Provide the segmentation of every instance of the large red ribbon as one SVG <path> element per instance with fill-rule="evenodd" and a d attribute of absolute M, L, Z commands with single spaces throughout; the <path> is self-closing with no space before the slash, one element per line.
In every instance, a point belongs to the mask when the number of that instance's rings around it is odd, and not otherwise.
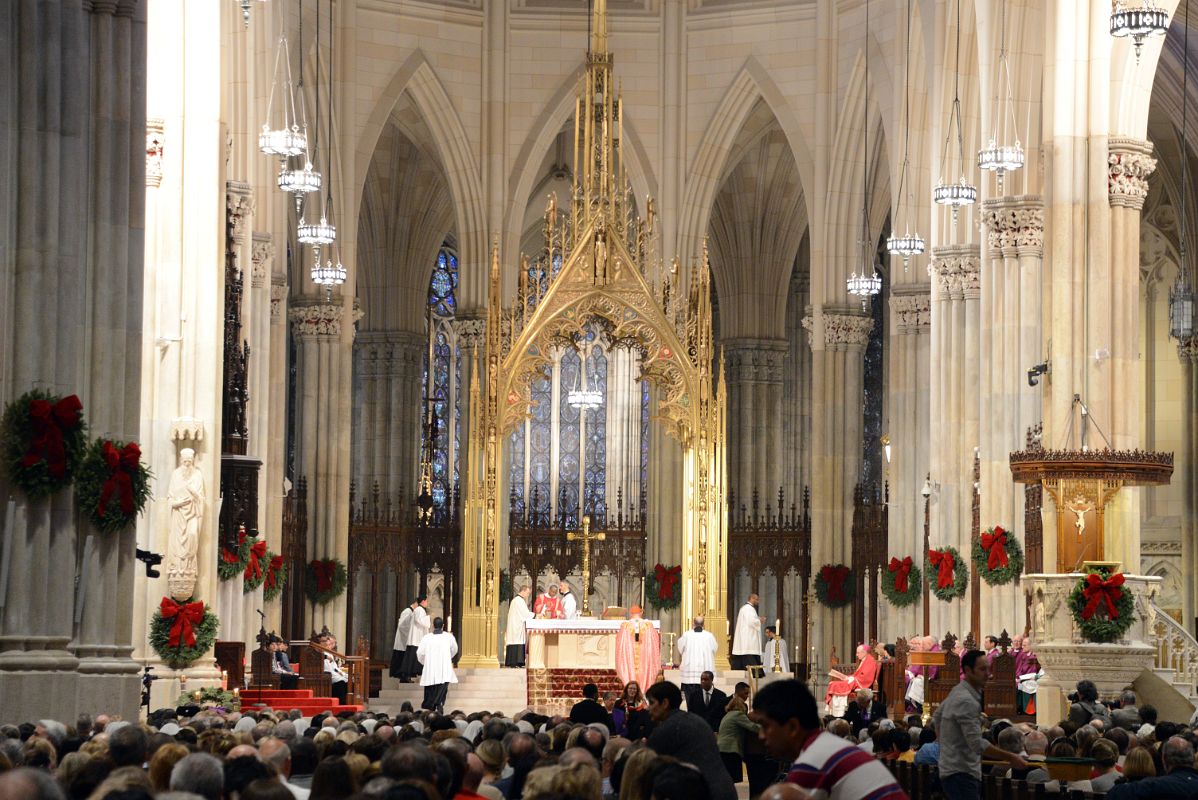
<path fill-rule="evenodd" d="M 658 598 L 662 600 L 669 600 L 673 598 L 675 585 L 680 581 L 681 573 L 681 565 L 668 568 L 659 563 L 655 567 L 655 575 L 658 585 Z"/>
<path fill-rule="evenodd" d="M 992 533 L 983 533 L 980 538 L 982 547 L 988 554 L 987 566 L 989 570 L 993 570 L 1007 567 L 1009 562 L 1006 550 L 1006 531 L 1000 527 L 995 527 Z"/>
<path fill-rule="evenodd" d="M 256 580 L 260 578 L 262 574 L 260 559 L 265 557 L 267 546 L 265 541 L 259 540 L 250 547 L 247 565 L 244 574 L 244 579 L 248 581 L 252 579 Z"/>
<path fill-rule="evenodd" d="M 317 591 L 320 593 L 329 592 L 333 587 L 333 582 L 336 569 L 336 562 L 333 560 L 314 560 L 311 564 L 314 572 L 317 584 Z"/>
<path fill-rule="evenodd" d="M 76 395 L 70 395 L 53 404 L 46 400 L 39 399 L 30 401 L 29 416 L 33 434 L 26 452 L 20 461 L 23 468 L 31 468 L 44 460 L 52 477 L 59 478 L 64 476 L 67 468 L 64 441 L 64 432 L 75 428 L 79 423 L 79 417 L 82 406 Z"/>
<path fill-rule="evenodd" d="M 198 601 L 185 604 L 180 604 L 168 597 L 164 597 L 161 602 L 160 611 L 164 619 L 174 619 L 170 631 L 168 643 L 171 648 L 178 648 L 182 642 L 189 647 L 195 647 L 196 639 L 193 626 L 198 625 L 203 619 L 205 611 L 203 602 Z"/>
<path fill-rule="evenodd" d="M 891 557 L 888 567 L 889 571 L 895 574 L 895 587 L 896 591 L 902 594 L 907 593 L 909 586 L 908 579 L 913 563 L 911 557 L 907 556 L 901 561 L 895 557 Z"/>
<path fill-rule="evenodd" d="M 240 560 L 240 547 L 245 544 L 246 534 L 244 526 L 241 526 L 239 531 L 237 547 L 233 552 L 225 548 L 221 547 L 221 556 L 223 561 L 229 564 L 238 564 Z"/>
<path fill-rule="evenodd" d="M 1083 595 L 1087 603 L 1081 614 L 1082 619 L 1089 620 L 1098 609 L 1100 605 L 1105 605 L 1108 619 L 1118 619 L 1116 604 L 1122 597 L 1122 589 L 1125 579 L 1123 573 L 1118 573 L 1105 580 L 1098 574 L 1091 573 L 1087 577 Z"/>
<path fill-rule="evenodd" d="M 847 598 L 845 588 L 845 583 L 849 573 L 849 568 L 843 565 L 837 566 L 826 565 L 821 568 L 820 575 L 828 587 L 827 596 L 829 602 L 844 602 Z"/>
<path fill-rule="evenodd" d="M 113 494 L 117 493 L 122 513 L 126 516 L 132 515 L 134 508 L 132 478 L 139 467 L 141 452 L 137 443 L 130 443 L 118 451 L 110 441 L 104 441 L 102 445 L 103 457 L 110 471 L 110 476 L 103 485 L 97 509 L 98 516 L 102 518 L 106 515 L 107 505 Z"/>
<path fill-rule="evenodd" d="M 270 590 L 274 589 L 277 583 L 278 577 L 278 573 L 282 566 L 284 558 L 280 555 L 275 555 L 269 561 L 264 582 L 265 589 Z"/>
<path fill-rule="evenodd" d="M 937 589 L 944 589 L 953 586 L 954 582 L 954 575 L 955 559 L 951 551 L 947 551 L 928 550 L 930 564 L 938 568 Z"/>

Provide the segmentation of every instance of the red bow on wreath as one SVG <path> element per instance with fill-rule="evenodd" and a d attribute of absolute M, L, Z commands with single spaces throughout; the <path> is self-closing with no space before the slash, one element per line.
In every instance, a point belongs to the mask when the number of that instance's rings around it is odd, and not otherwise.
<path fill-rule="evenodd" d="M 62 477 L 67 469 L 64 441 L 64 431 L 75 428 L 79 422 L 79 416 L 82 406 L 76 395 L 70 395 L 53 404 L 43 399 L 32 400 L 29 405 L 29 414 L 33 435 L 30 440 L 29 447 L 21 461 L 22 468 L 30 468 L 45 460 L 50 474 L 56 478 Z"/>
<path fill-rule="evenodd" d="M 1083 591 L 1083 597 L 1088 602 L 1081 613 L 1082 620 L 1089 620 L 1098 609 L 1100 605 L 1105 604 L 1108 619 L 1118 619 L 1116 604 L 1121 599 L 1123 591 L 1121 587 L 1125 580 L 1123 573 L 1117 573 L 1104 581 L 1100 575 L 1092 573 L 1086 578 L 1086 585 Z"/>
<path fill-rule="evenodd" d="M 895 587 L 896 591 L 902 594 L 907 593 L 909 588 L 908 577 L 913 565 L 912 559 L 908 556 L 901 561 L 894 557 L 891 558 L 888 566 L 889 571 L 895 574 Z"/>
<path fill-rule="evenodd" d="M 311 565 L 316 579 L 318 593 L 324 593 L 330 591 L 333 587 L 333 582 L 336 569 L 336 562 L 333 560 L 314 560 Z"/>
<path fill-rule="evenodd" d="M 928 550 L 929 562 L 934 566 L 938 568 L 937 589 L 943 589 L 952 587 L 954 583 L 954 577 L 953 573 L 955 565 L 955 559 L 952 553 L 947 551 Z"/>
<path fill-rule="evenodd" d="M 248 581 L 252 579 L 257 581 L 261 576 L 262 572 L 259 560 L 265 557 L 267 546 L 265 541 L 259 540 L 250 547 L 247 566 L 244 573 L 244 579 Z"/>
<path fill-rule="evenodd" d="M 655 577 L 658 584 L 658 598 L 661 600 L 671 600 L 674 596 L 674 591 L 676 584 L 680 581 L 681 571 L 680 565 L 668 568 L 659 563 L 655 567 Z"/>
<path fill-rule="evenodd" d="M 223 561 L 230 564 L 237 564 L 240 560 L 239 551 L 244 544 L 247 536 L 244 525 L 240 527 L 237 545 L 235 551 L 231 551 L 226 548 L 221 547 L 221 556 Z"/>
<path fill-rule="evenodd" d="M 180 605 L 170 598 L 164 597 L 161 602 L 160 611 L 164 619 L 174 619 L 170 632 L 168 643 L 171 648 L 178 648 L 183 642 L 189 647 L 195 647 L 196 639 L 193 626 L 200 624 L 204 616 L 204 604 L 198 601 Z"/>
<path fill-rule="evenodd" d="M 980 538 L 982 547 L 988 554 L 987 566 L 989 570 L 994 570 L 1007 567 L 1009 562 L 1006 550 L 1006 531 L 1000 527 L 995 527 L 992 533 L 983 533 Z"/>
<path fill-rule="evenodd" d="M 821 568 L 820 575 L 828 587 L 828 602 L 843 602 L 847 600 L 845 589 L 845 584 L 850 569 L 846 566 L 836 566 L 826 565 Z"/>
<path fill-rule="evenodd" d="M 139 467 L 141 452 L 137 443 L 129 443 L 119 451 L 110 441 L 104 441 L 102 445 L 103 458 L 110 471 L 110 476 L 103 485 L 97 509 L 98 517 L 105 517 L 108 502 L 114 493 L 118 495 L 121 511 L 126 516 L 132 515 L 134 508 L 132 479 Z"/>
<path fill-rule="evenodd" d="M 280 555 L 274 555 L 271 559 L 268 564 L 264 587 L 268 590 L 275 588 L 277 581 L 278 572 L 281 568 L 283 563 L 283 557 Z"/>

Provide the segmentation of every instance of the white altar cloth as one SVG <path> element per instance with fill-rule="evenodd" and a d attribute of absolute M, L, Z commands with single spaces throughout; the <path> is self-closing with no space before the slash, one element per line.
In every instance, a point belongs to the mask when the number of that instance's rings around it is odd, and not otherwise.
<path fill-rule="evenodd" d="M 578 618 L 569 620 L 549 619 L 532 619 L 526 621 L 529 669 L 615 669 L 615 636 L 625 620 L 607 620 L 596 618 Z M 660 620 L 645 620 L 655 628 L 660 629 Z"/>

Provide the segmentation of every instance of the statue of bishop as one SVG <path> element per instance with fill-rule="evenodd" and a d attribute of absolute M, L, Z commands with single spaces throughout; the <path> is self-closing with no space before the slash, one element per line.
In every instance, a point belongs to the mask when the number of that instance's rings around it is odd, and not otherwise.
<path fill-rule="evenodd" d="M 180 452 L 180 463 L 171 476 L 168 489 L 170 523 L 166 565 L 168 590 L 172 598 L 181 602 L 193 597 L 198 574 L 197 563 L 198 540 L 202 528 L 206 497 L 203 474 L 195 465 L 195 452 L 190 448 L 183 448 Z"/>

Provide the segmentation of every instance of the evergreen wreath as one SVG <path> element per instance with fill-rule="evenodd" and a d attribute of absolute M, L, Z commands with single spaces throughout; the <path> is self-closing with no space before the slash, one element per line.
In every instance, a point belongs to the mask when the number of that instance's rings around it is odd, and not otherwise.
<path fill-rule="evenodd" d="M 270 556 L 265 540 L 259 539 L 250 539 L 246 566 L 243 573 L 243 594 L 251 593 L 265 582 Z"/>
<path fill-rule="evenodd" d="M 315 559 L 307 565 L 305 585 L 305 594 L 311 602 L 320 605 L 325 605 L 341 595 L 345 590 L 347 582 L 347 571 L 345 565 L 337 559 Z"/>
<path fill-rule="evenodd" d="M 185 692 L 181 694 L 176 702 L 176 707 L 181 707 L 189 705 L 196 705 L 204 709 L 220 709 L 226 711 L 240 711 L 241 704 L 240 697 L 231 691 L 222 689 L 218 686 L 207 686 L 192 692 Z"/>
<path fill-rule="evenodd" d="M 9 481 L 32 499 L 43 498 L 67 486 L 73 481 L 87 445 L 85 437 L 86 425 L 82 416 L 82 406 L 76 394 L 62 397 L 34 388 L 7 405 L 0 420 L 0 463 Z"/>
<path fill-rule="evenodd" d="M 973 560 L 978 572 L 979 578 L 989 585 L 995 586 L 1008 584 L 1017 579 L 1022 573 L 1024 565 L 1024 555 L 1021 545 L 1011 532 L 996 526 L 982 533 L 973 543 L 972 550 Z"/>
<path fill-rule="evenodd" d="M 937 551 L 931 549 L 925 557 L 924 571 L 931 593 L 941 600 L 948 602 L 964 596 L 968 582 L 968 570 L 964 568 L 967 562 L 962 558 L 958 550 L 951 546 L 946 546 Z M 939 572 L 938 565 L 933 565 L 931 560 L 933 552 L 951 555 L 953 562 L 953 584 L 942 588 L 938 584 Z"/>
<path fill-rule="evenodd" d="M 817 573 L 815 579 L 815 589 L 817 598 L 822 605 L 831 608 L 839 608 L 849 605 L 853 600 L 855 593 L 855 576 L 851 568 L 842 564 L 824 564 Z"/>
<path fill-rule="evenodd" d="M 264 601 L 271 602 L 280 596 L 287 580 L 288 571 L 282 556 L 268 551 L 266 562 L 267 562 L 263 584 L 264 588 L 263 597 Z"/>
<path fill-rule="evenodd" d="M 149 634 L 149 643 L 165 664 L 174 669 L 183 669 L 202 657 L 211 649 L 216 640 L 219 624 L 217 616 L 202 602 L 189 600 L 183 603 L 177 603 L 169 597 L 164 597 L 152 618 Z"/>
<path fill-rule="evenodd" d="M 137 443 L 97 439 L 87 449 L 79 465 L 76 481 L 76 496 L 80 509 L 86 513 L 93 526 L 102 533 L 117 533 L 133 524 L 151 495 L 149 484 L 151 473 L 141 461 L 141 451 Z"/>
<path fill-rule="evenodd" d="M 247 533 L 244 524 L 239 529 L 236 548 L 231 550 L 223 546 L 219 547 L 218 566 L 218 576 L 221 582 L 226 581 L 243 574 L 249 562 L 250 547 L 254 542 Z"/>
<path fill-rule="evenodd" d="M 1086 641 L 1096 643 L 1108 643 L 1120 640 L 1133 623 L 1135 611 L 1133 594 L 1123 587 L 1124 573 L 1112 573 L 1109 568 L 1097 567 L 1079 581 L 1069 596 L 1068 604 L 1075 623 Z"/>
<path fill-rule="evenodd" d="M 881 583 L 881 592 L 896 609 L 910 606 L 919 601 L 922 589 L 922 574 L 920 569 L 909 556 L 903 559 L 891 558 L 887 567 L 882 570 Z M 905 592 L 899 591 L 896 584 L 899 573 L 903 565 L 909 565 L 907 577 L 907 588 Z"/>
<path fill-rule="evenodd" d="M 681 565 L 667 567 L 658 562 L 651 572 L 647 573 L 645 579 L 645 601 L 647 605 L 657 610 L 669 610 L 679 606 L 681 599 Z"/>

